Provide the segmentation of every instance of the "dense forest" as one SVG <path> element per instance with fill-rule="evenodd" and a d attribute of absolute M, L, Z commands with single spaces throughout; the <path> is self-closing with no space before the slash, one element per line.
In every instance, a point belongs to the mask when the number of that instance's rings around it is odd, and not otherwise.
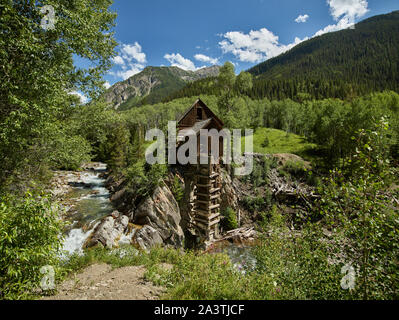
<path fill-rule="evenodd" d="M 80 1 L 50 1 L 59 13 L 56 30 L 44 30 L 40 27 L 41 15 L 33 1 L 5 1 L 0 7 L 0 299 L 35 299 L 42 278 L 41 267 L 49 264 L 55 267 L 57 283 L 86 266 L 96 262 L 106 262 L 114 266 L 143 265 L 147 267 L 146 279 L 166 288 L 165 298 L 179 299 L 398 299 L 399 253 L 398 185 L 399 127 L 398 12 L 369 19 L 357 25 L 356 30 L 346 30 L 322 36 L 301 44 L 285 54 L 237 75 L 233 65 L 226 61 L 218 76 L 192 83 L 158 104 L 155 94 L 146 101 L 155 103 L 120 111 L 104 101 L 103 75 L 110 68 L 117 44 L 111 31 L 117 15 L 110 10 L 112 0 Z M 259 194 L 255 199 L 244 199 L 245 204 L 260 217 L 254 225 L 261 236 L 251 249 L 257 267 L 243 267 L 245 272 L 238 271 L 226 255 L 159 247 L 133 254 L 131 245 L 126 249 L 129 254 L 115 256 L 109 249 L 97 248 L 72 257 L 67 261 L 60 259 L 65 223 L 62 219 L 63 209 L 49 191 L 49 183 L 56 170 L 81 170 L 83 164 L 92 161 L 106 162 L 112 179 L 124 185 L 134 206 L 151 195 L 157 186 L 164 184 L 172 169 L 169 165 L 148 165 L 143 154 L 149 143 L 143 138 L 147 129 L 158 128 L 166 132 L 168 120 L 177 120 L 199 96 L 221 118 L 229 129 L 253 128 L 256 133 L 267 132 L 260 143 L 266 148 L 270 142 L 267 129 L 277 129 L 288 138 L 292 133 L 314 146 L 309 154 L 301 154 L 309 163 L 308 167 L 296 168 L 291 162 L 285 170 L 305 177 L 301 184 L 311 180 L 317 194 L 313 203 L 305 199 L 307 209 L 296 217 L 299 227 L 289 224 L 284 209 L 290 205 L 278 205 Z M 252 175 L 238 181 L 256 189 L 268 179 L 267 174 L 277 166 L 274 160 L 256 168 Z M 358 277 L 351 290 L 343 290 L 339 283 L 344 275 L 341 268 L 350 261 Z M 93 66 L 87 69 L 77 69 L 73 62 L 74 54 L 91 61 Z M 79 89 L 93 99 L 84 106 L 71 92 Z M 183 188 L 176 179 L 171 190 L 178 204 Z M 227 209 L 226 218 L 235 227 L 236 212 Z M 159 271 L 159 263 L 172 263 L 172 270 Z M 165 73 L 167 86 L 181 86 L 180 82 L 169 82 Z M 288 180 L 292 176 L 282 171 Z"/>
<path fill-rule="evenodd" d="M 304 100 L 330 98 L 349 99 L 376 91 L 391 90 L 399 92 L 399 10 L 389 14 L 373 17 L 356 24 L 354 30 L 344 30 L 322 35 L 303 42 L 287 52 L 251 68 L 248 72 L 255 77 L 252 89 L 246 92 L 248 96 L 254 99 L 264 98 L 281 100 L 287 98 L 300 102 Z M 181 97 L 198 95 L 202 93 L 215 94 L 214 79 L 206 79 L 189 84 L 184 88 L 170 95 L 166 101 Z"/>

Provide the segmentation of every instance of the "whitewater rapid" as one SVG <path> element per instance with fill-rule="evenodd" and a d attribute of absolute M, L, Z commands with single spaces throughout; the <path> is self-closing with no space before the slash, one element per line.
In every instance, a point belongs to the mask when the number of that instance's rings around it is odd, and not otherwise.
<path fill-rule="evenodd" d="M 111 214 L 114 209 L 110 200 L 110 194 L 108 190 L 105 186 L 105 179 L 101 177 L 102 173 L 106 172 L 107 168 L 107 164 L 99 163 L 92 169 L 81 173 L 79 180 L 67 181 L 73 185 L 73 192 L 79 195 L 74 206 L 76 212 L 73 216 L 71 223 L 72 227 L 64 236 L 63 252 L 63 257 L 67 257 L 73 254 L 83 255 L 83 245 L 90 236 L 99 223 L 102 218 Z"/>

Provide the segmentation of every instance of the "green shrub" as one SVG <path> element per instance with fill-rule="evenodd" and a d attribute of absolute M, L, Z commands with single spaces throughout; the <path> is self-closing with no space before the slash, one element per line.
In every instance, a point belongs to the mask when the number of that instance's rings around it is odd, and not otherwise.
<path fill-rule="evenodd" d="M 53 150 L 49 157 L 53 166 L 58 169 L 71 170 L 77 170 L 83 163 L 91 160 L 90 152 L 92 151 L 90 143 L 81 136 L 71 136 L 73 137 L 59 135 L 53 142 L 52 148 Z"/>
<path fill-rule="evenodd" d="M 252 295 L 252 289 L 248 278 L 241 274 L 232 264 L 228 256 L 223 254 L 200 254 L 198 255 L 193 252 L 188 252 L 183 255 L 180 255 L 178 260 L 173 269 L 169 271 L 162 271 L 157 283 L 167 287 L 168 291 L 163 298 L 167 299 L 188 300 L 224 300 L 251 299 Z M 152 278 L 159 278 L 152 275 Z"/>
<path fill-rule="evenodd" d="M 329 249 L 339 251 L 340 255 L 345 257 L 345 262 L 351 264 L 356 271 L 356 286 L 352 295 L 358 299 L 399 299 L 398 281 L 399 267 L 398 259 L 399 253 L 399 222 L 397 206 L 391 204 L 392 199 L 399 196 L 398 190 L 391 186 L 395 173 L 390 166 L 389 151 L 386 147 L 385 136 L 388 132 L 388 124 L 383 118 L 372 130 L 360 130 L 355 139 L 358 147 L 352 157 L 345 160 L 344 165 L 345 170 L 334 169 L 323 188 L 319 211 L 325 216 L 325 221 L 332 231 L 332 241 Z"/>
<path fill-rule="evenodd" d="M 49 198 L 44 196 L 40 197 L 34 196 L 28 193 L 23 199 L 14 199 L 3 197 L 0 203 L 0 298 L 7 299 L 19 299 L 28 297 L 33 289 L 38 288 L 43 275 L 39 272 L 41 268 L 48 265 L 52 266 L 56 268 L 58 264 L 58 254 L 61 250 L 62 242 L 61 232 L 62 228 L 62 224 L 58 214 L 59 212 L 56 206 L 50 202 Z"/>
<path fill-rule="evenodd" d="M 262 148 L 266 148 L 270 145 L 270 141 L 269 141 L 268 137 L 265 137 L 265 138 L 262 144 L 261 145 Z"/>
<path fill-rule="evenodd" d="M 307 171 L 306 167 L 303 161 L 292 161 L 290 160 L 285 163 L 283 167 L 283 170 L 293 176 L 298 178 L 303 177 L 304 177 Z"/>
<path fill-rule="evenodd" d="M 235 211 L 232 208 L 228 207 L 222 213 L 222 214 L 224 218 L 222 221 L 222 225 L 223 229 L 227 231 L 236 229 L 238 228 L 237 215 Z"/>
<path fill-rule="evenodd" d="M 289 173 L 282 168 L 278 168 L 278 170 L 277 170 L 279 174 L 280 177 L 283 177 L 287 179 L 291 179 L 289 178 L 291 177 Z"/>
<path fill-rule="evenodd" d="M 126 169 L 125 169 L 123 174 L 126 179 L 131 190 L 138 196 L 144 197 L 151 193 L 161 182 L 163 178 L 167 175 L 168 169 L 166 165 L 158 164 L 152 165 L 148 165 L 145 160 L 141 160 L 137 162 L 132 164 Z"/>
<path fill-rule="evenodd" d="M 182 200 L 184 195 L 184 191 L 182 187 L 179 179 L 177 175 L 176 177 L 175 175 L 173 183 L 171 190 L 175 198 L 178 203 Z"/>
<path fill-rule="evenodd" d="M 250 197 L 245 197 L 242 202 L 243 202 L 244 207 L 248 210 L 252 212 L 258 212 L 266 209 L 271 205 L 272 201 L 272 194 L 267 189 L 267 194 L 263 197 L 264 196 Z"/>

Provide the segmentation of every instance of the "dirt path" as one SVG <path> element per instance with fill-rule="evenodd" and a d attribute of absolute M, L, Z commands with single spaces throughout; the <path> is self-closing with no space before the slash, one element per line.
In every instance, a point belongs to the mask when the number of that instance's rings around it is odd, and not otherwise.
<path fill-rule="evenodd" d="M 44 297 L 43 300 L 157 300 L 164 291 L 164 288 L 156 286 L 144 279 L 144 275 L 146 270 L 144 266 L 132 266 L 120 268 L 112 270 L 112 267 L 106 264 L 95 264 L 84 269 L 82 273 L 76 275 L 67 280 L 58 287 L 58 293 L 54 296 L 48 297 Z"/>

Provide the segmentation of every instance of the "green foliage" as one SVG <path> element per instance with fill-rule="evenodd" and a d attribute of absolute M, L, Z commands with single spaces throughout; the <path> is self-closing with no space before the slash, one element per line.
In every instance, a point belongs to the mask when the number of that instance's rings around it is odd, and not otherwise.
<path fill-rule="evenodd" d="M 261 145 L 262 148 L 266 148 L 269 147 L 270 143 L 270 141 L 268 137 L 265 137 L 265 138 Z"/>
<path fill-rule="evenodd" d="M 290 160 L 286 162 L 283 167 L 283 170 L 287 172 L 291 175 L 295 177 L 300 178 L 306 176 L 307 172 L 306 166 L 304 162 L 302 161 L 294 161 Z"/>
<path fill-rule="evenodd" d="M 222 212 L 222 216 L 225 218 L 222 221 L 221 225 L 225 231 L 233 230 L 238 228 L 237 214 L 236 213 L 232 208 L 228 207 Z"/>
<path fill-rule="evenodd" d="M 357 272 L 356 287 L 353 293 L 354 298 L 369 299 L 397 299 L 399 295 L 398 288 L 396 284 L 399 270 L 397 258 L 399 253 L 399 240 L 397 231 L 399 227 L 398 212 L 390 203 L 393 195 L 399 191 L 390 188 L 395 173 L 391 170 L 387 149 L 385 149 L 388 130 L 388 124 L 384 118 L 371 130 L 361 130 L 354 139 L 357 143 L 358 147 L 352 157 L 346 159 L 344 163 L 344 171 L 338 170 L 333 171 L 327 185 L 323 190 L 321 204 L 321 211 L 333 232 L 334 245 L 338 246 L 347 263 L 351 263 Z"/>
<path fill-rule="evenodd" d="M 227 91 L 231 91 L 236 81 L 235 69 L 234 65 L 230 62 L 226 62 L 220 69 L 218 79 L 218 84 L 223 90 Z"/>
<path fill-rule="evenodd" d="M 260 196 L 254 197 L 245 197 L 243 200 L 243 204 L 246 209 L 251 212 L 260 212 L 265 210 L 271 203 L 271 194 L 268 194 L 264 197 Z"/>
<path fill-rule="evenodd" d="M 159 164 L 149 165 L 144 160 L 140 160 L 126 168 L 123 173 L 129 187 L 137 197 L 144 197 L 150 194 L 161 183 L 163 178 L 165 178 L 168 172 L 167 166 Z"/>
<path fill-rule="evenodd" d="M 218 108 L 224 120 L 226 128 L 236 128 L 240 127 L 237 120 L 241 121 L 245 120 L 240 117 L 240 113 L 245 112 L 246 102 L 240 98 L 240 94 L 249 90 L 252 86 L 252 77 L 249 73 L 243 72 L 236 78 L 234 65 L 227 61 L 224 66 L 220 68 L 220 73 L 218 79 L 218 85 L 221 93 L 218 99 Z M 245 122 L 241 122 L 241 127 L 245 126 Z"/>
<path fill-rule="evenodd" d="M 108 124 L 107 137 L 107 141 L 100 146 L 100 154 L 106 161 L 110 167 L 114 169 L 125 168 L 127 165 L 128 149 L 130 146 L 130 132 L 126 126 L 122 121 L 116 121 L 116 122 Z"/>
<path fill-rule="evenodd" d="M 259 153 L 267 154 L 286 153 L 290 153 L 299 155 L 309 157 L 307 154 L 316 147 L 316 145 L 308 142 L 304 138 L 294 134 L 289 134 L 288 137 L 284 131 L 276 129 L 261 128 L 257 128 L 254 133 L 253 137 L 254 147 L 254 152 Z M 242 139 L 242 145 L 244 144 L 245 136 Z M 265 146 L 265 140 L 268 143 Z M 241 147 L 244 151 L 244 146 Z"/>
<path fill-rule="evenodd" d="M 251 90 L 253 86 L 253 79 L 251 74 L 247 72 L 242 71 L 237 77 L 235 83 L 235 88 L 240 94 L 244 94 Z"/>
<path fill-rule="evenodd" d="M 4 179 L 22 169 L 26 163 L 38 161 L 42 164 L 51 157 L 53 137 L 47 135 L 47 128 L 68 115 L 78 103 L 76 98 L 69 93 L 78 89 L 92 98 L 99 96 L 103 83 L 102 76 L 110 66 L 110 59 L 114 53 L 115 42 L 111 30 L 116 15 L 109 10 L 112 0 L 91 1 L 87 0 L 71 1 L 57 1 L 47 0 L 40 2 L 40 6 L 51 5 L 55 8 L 56 20 L 55 29 L 45 31 L 39 25 L 43 17 L 38 3 L 34 1 L 3 1 L 0 7 L 0 64 L 3 68 L 0 74 L 0 99 L 1 103 L 0 120 L 0 169 L 1 173 L 0 185 L 4 183 Z M 74 68 L 73 55 L 89 61 L 90 68 L 86 69 Z M 73 142 L 58 140 L 58 148 Z M 40 169 L 27 171 L 33 177 Z M 73 166 L 77 159 L 69 159 L 68 155 L 66 161 L 71 161 Z"/>
<path fill-rule="evenodd" d="M 174 196 L 174 197 L 178 203 L 183 199 L 184 193 L 183 187 L 181 185 L 180 180 L 178 176 L 175 176 L 172 186 L 171 190 Z"/>
<path fill-rule="evenodd" d="M 249 298 L 251 290 L 249 282 L 233 267 L 228 256 L 221 254 L 210 255 L 206 254 L 198 255 L 192 252 L 188 252 L 180 256 L 177 262 L 172 270 L 160 272 L 160 278 L 157 282 L 167 287 L 168 291 L 163 298 L 168 299 L 191 300 L 220 300 L 243 299 Z"/>
<path fill-rule="evenodd" d="M 340 159 L 349 155 L 355 149 L 355 144 L 351 138 L 354 132 L 362 128 L 368 129 L 372 127 L 374 119 L 386 115 L 392 124 L 390 131 L 390 138 L 387 142 L 387 146 L 391 151 L 392 155 L 399 155 L 399 96 L 396 92 L 387 92 L 371 94 L 348 102 L 331 99 L 298 103 L 291 100 L 275 101 L 270 101 L 266 99 L 256 101 L 244 96 L 234 98 L 234 103 L 227 113 L 219 112 L 217 96 L 205 96 L 201 98 L 232 128 L 254 128 L 254 152 L 267 154 L 284 153 L 293 153 L 310 160 L 315 160 L 321 157 L 331 167 L 339 163 Z M 135 108 L 123 114 L 130 127 L 139 124 L 147 128 L 154 127 L 165 129 L 167 124 L 167 120 L 177 119 L 197 97 L 179 99 L 172 102 L 150 106 L 144 106 L 139 109 Z M 270 142 L 266 148 L 264 144 L 266 137 Z M 241 145 L 244 149 L 244 139 Z"/>
<path fill-rule="evenodd" d="M 149 267 L 162 263 L 176 263 L 180 254 L 178 250 L 168 248 L 156 247 L 152 248 L 149 252 L 140 251 L 130 245 L 126 245 L 121 247 L 112 249 L 108 249 L 100 247 L 93 248 L 85 251 L 83 255 L 76 254 L 71 256 L 66 263 L 63 264 L 61 271 L 63 273 L 64 277 L 72 272 L 78 272 L 86 267 L 96 263 L 105 263 L 117 268 L 128 266 L 141 266 L 143 265 Z"/>
<path fill-rule="evenodd" d="M 372 17 L 357 24 L 355 30 L 344 30 L 337 32 L 329 33 L 311 39 L 300 44 L 289 51 L 279 56 L 262 63 L 250 69 L 250 73 L 257 77 L 251 96 L 259 98 L 280 99 L 289 98 L 304 102 L 303 93 L 309 95 L 314 99 L 327 98 L 331 97 L 344 99 L 376 91 L 391 89 L 398 92 L 399 74 L 398 70 L 399 54 L 399 47 L 395 38 L 399 30 L 399 10 L 389 14 Z"/>
<path fill-rule="evenodd" d="M 45 196 L 38 197 L 28 193 L 22 199 L 8 198 L 2 198 L 0 204 L 0 298 L 7 299 L 19 299 L 29 297 L 33 290 L 39 287 L 40 281 L 43 276 L 39 271 L 43 266 L 50 265 L 56 268 L 58 264 L 58 257 L 62 244 L 62 238 L 60 235 L 62 228 L 62 224 L 60 220 L 58 208 Z"/>
<path fill-rule="evenodd" d="M 91 149 L 90 143 L 81 136 L 77 136 L 57 135 L 57 138 L 53 140 L 49 147 L 51 148 L 49 159 L 55 168 L 67 170 L 78 170 L 82 163 L 91 161 L 91 157 L 90 153 Z"/>
<path fill-rule="evenodd" d="M 126 126 L 121 116 L 117 114 L 114 110 L 109 108 L 106 103 L 99 101 L 95 101 L 83 106 L 79 106 L 75 107 L 65 120 L 65 125 L 70 133 L 81 136 L 90 142 L 93 152 L 98 160 L 107 161 L 110 155 L 104 151 L 111 149 L 105 145 L 110 144 L 111 134 L 112 128 L 120 124 L 123 128 Z"/>

